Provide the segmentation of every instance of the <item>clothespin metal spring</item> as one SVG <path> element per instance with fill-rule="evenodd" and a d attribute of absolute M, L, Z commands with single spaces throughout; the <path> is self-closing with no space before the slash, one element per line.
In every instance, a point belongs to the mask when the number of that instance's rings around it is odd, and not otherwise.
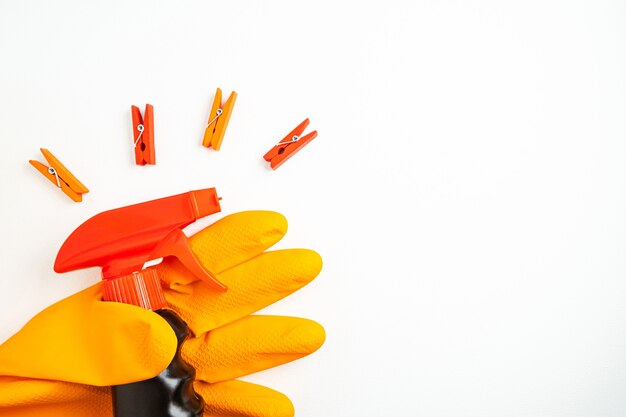
<path fill-rule="evenodd" d="M 48 173 L 55 176 L 57 185 L 58 188 L 62 188 L 61 187 L 59 176 L 55 169 L 53 167 L 49 167 L 48 169 Z"/>
<path fill-rule="evenodd" d="M 142 136 L 144 130 L 144 126 L 143 124 L 139 124 L 137 127 L 137 129 L 139 132 L 139 134 L 137 138 L 134 143 L 135 148 L 136 147 L 138 143 Z"/>
<path fill-rule="evenodd" d="M 211 125 L 213 123 L 221 116 L 223 111 L 222 108 L 218 108 L 216 112 L 216 116 L 208 123 L 207 127 Z"/>

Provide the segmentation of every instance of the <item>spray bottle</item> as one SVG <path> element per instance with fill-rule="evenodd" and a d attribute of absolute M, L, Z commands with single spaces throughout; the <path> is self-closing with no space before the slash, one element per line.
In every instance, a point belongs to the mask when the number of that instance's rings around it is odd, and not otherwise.
<path fill-rule="evenodd" d="M 103 212 L 89 219 L 76 229 L 65 241 L 56 258 L 54 270 L 59 273 L 92 267 L 102 267 L 103 300 L 131 304 L 151 310 L 165 319 L 174 331 L 178 340 L 178 345 L 175 356 L 167 368 L 157 376 L 148 380 L 112 387 L 114 413 L 116 417 L 198 417 L 203 414 L 204 400 L 192 389 L 196 371 L 180 357 L 181 345 L 190 333 L 186 324 L 174 311 L 167 308 L 157 271 L 152 267 L 143 268 L 146 262 L 169 256 L 175 256 L 194 275 L 219 292 L 227 288 L 217 280 L 214 275 L 201 264 L 192 251 L 182 229 L 199 218 L 221 211 L 215 187 L 186 193 Z"/>

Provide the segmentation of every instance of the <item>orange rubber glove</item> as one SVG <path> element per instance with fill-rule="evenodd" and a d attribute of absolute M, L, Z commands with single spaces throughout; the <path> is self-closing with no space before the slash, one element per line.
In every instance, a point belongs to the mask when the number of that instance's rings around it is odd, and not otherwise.
<path fill-rule="evenodd" d="M 301 318 L 255 315 L 251 314 L 296 291 L 317 276 L 321 268 L 321 259 L 317 253 L 304 249 L 295 249 L 264 252 L 284 236 L 288 227 L 283 216 L 275 212 L 251 211 L 228 216 L 191 237 L 190 243 L 198 258 L 230 289 L 225 293 L 216 293 L 197 280 L 174 258 L 168 258 L 156 266 L 162 279 L 169 306 L 180 314 L 195 334 L 183 344 L 182 357 L 196 368 L 195 389 L 206 401 L 204 416 L 292 416 L 294 412 L 291 402 L 285 395 L 266 387 L 235 380 L 235 378 L 285 363 L 306 356 L 320 347 L 325 337 L 323 328 L 315 322 Z M 44 309 L 0 347 L 0 415 L 8 417 L 39 416 L 112 417 L 110 386 L 152 378 L 168 366 L 176 350 L 176 339 L 169 325 L 158 314 L 130 305 L 101 301 L 100 283 Z"/>

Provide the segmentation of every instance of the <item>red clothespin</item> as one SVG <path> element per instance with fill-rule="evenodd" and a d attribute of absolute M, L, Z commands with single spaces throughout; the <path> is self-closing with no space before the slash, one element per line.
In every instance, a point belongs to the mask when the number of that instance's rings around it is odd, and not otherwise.
<path fill-rule="evenodd" d="M 317 131 L 314 131 L 304 136 L 301 136 L 304 131 L 309 124 L 309 119 L 307 118 L 276 145 L 264 155 L 264 159 L 269 162 L 272 169 L 276 169 L 307 144 L 317 137 Z"/>
<path fill-rule="evenodd" d="M 135 149 L 135 160 L 137 165 L 155 164 L 154 131 L 153 106 L 150 104 L 146 104 L 145 112 L 142 118 L 139 108 L 133 105 L 131 108 L 133 131 L 133 141 Z"/>

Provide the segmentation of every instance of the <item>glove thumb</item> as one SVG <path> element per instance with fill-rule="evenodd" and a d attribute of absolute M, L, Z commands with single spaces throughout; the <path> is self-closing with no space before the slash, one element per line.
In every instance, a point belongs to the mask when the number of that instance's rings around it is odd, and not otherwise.
<path fill-rule="evenodd" d="M 174 332 L 163 319 L 153 312 L 134 306 L 118 303 L 101 301 L 100 283 L 52 305 L 36 315 L 17 333 L 0 346 L 0 375 L 64 381 L 100 386 L 116 385 L 148 379 L 157 375 L 168 366 L 176 351 L 177 341 Z"/>

